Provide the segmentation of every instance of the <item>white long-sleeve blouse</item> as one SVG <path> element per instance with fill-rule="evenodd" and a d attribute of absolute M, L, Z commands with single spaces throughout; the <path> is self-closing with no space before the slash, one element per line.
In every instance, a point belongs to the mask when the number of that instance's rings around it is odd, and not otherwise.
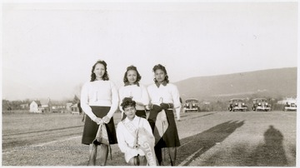
<path fill-rule="evenodd" d="M 126 117 L 123 121 L 119 122 L 117 126 L 117 133 L 118 145 L 122 153 L 123 152 L 125 155 L 125 159 L 127 163 L 132 157 L 139 155 L 144 156 L 145 154 L 141 149 L 133 148 L 135 144 L 136 140 L 134 136 L 132 134 L 126 127 L 122 122 L 129 123 L 127 122 L 131 122 L 136 129 L 136 130 L 139 128 L 145 128 L 145 129 L 154 139 L 152 132 L 152 130 L 150 126 L 148 121 L 145 119 L 137 116 L 136 115 L 132 121 L 131 121 Z"/>
<path fill-rule="evenodd" d="M 86 82 L 83 86 L 81 92 L 81 106 L 84 112 L 93 120 L 96 118 L 95 114 L 93 113 L 91 107 L 89 106 L 99 106 L 110 107 L 110 109 L 108 113 L 107 114 L 108 117 L 112 117 L 116 110 L 117 110 L 119 102 L 118 92 L 116 87 L 113 82 L 109 81 L 95 81 L 91 82 Z"/>
<path fill-rule="evenodd" d="M 120 87 L 119 91 L 120 103 L 121 104 L 123 99 L 126 97 L 132 97 L 133 100 L 137 102 L 136 109 L 139 110 L 145 110 L 145 106 L 149 104 L 149 96 L 146 87 L 143 85 L 139 84 L 139 86 L 135 84 L 136 85 L 129 85 Z M 120 109 L 123 111 L 121 107 Z M 140 105 L 141 104 L 143 105 Z"/>
<path fill-rule="evenodd" d="M 174 107 L 175 108 L 179 108 L 181 105 L 180 101 L 180 97 L 179 92 L 176 85 L 168 83 L 168 84 L 165 85 L 161 84 L 160 85 L 158 88 L 156 84 L 153 84 L 149 85 L 147 89 L 148 91 L 151 103 L 156 105 L 160 105 L 160 103 L 173 103 Z"/>

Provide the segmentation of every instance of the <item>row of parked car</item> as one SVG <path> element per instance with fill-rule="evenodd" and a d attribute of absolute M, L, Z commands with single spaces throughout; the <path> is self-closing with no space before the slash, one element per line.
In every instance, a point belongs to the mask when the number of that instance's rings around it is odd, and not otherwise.
<path fill-rule="evenodd" d="M 269 103 L 267 99 L 263 98 L 257 98 L 252 100 L 252 110 L 255 111 L 271 111 L 272 108 L 270 103 Z M 244 99 L 236 98 L 232 99 L 229 102 L 228 110 L 233 112 L 236 111 L 247 111 L 248 109 L 248 107 L 245 102 Z M 286 103 L 284 106 L 283 110 L 286 111 L 296 111 L 297 109 L 297 105 L 295 100 L 288 100 L 290 101 L 286 101 Z"/>
<path fill-rule="evenodd" d="M 229 100 L 228 110 L 232 112 L 239 111 L 247 111 L 249 110 L 247 104 L 246 104 L 244 99 L 238 98 L 234 98 Z M 271 111 L 272 109 L 271 105 L 266 98 L 257 98 L 252 100 L 252 108 L 250 108 L 254 111 Z M 193 111 L 200 111 L 199 103 L 198 99 L 187 99 L 184 104 L 183 107 L 184 112 Z M 290 101 L 286 101 L 286 103 L 284 106 L 283 110 L 286 111 L 296 111 L 297 109 L 297 105 L 295 100 L 288 100 Z"/>

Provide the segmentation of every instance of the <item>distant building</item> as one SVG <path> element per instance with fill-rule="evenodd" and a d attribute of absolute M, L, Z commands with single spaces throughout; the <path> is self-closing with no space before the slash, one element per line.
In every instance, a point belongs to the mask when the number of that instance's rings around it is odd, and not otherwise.
<path fill-rule="evenodd" d="M 51 113 L 52 111 L 52 104 L 50 98 L 46 99 L 44 99 L 40 100 L 41 104 L 41 107 L 43 112 L 47 112 Z"/>
<path fill-rule="evenodd" d="M 74 103 L 76 104 L 72 104 L 71 109 L 72 112 L 79 112 L 78 103 Z"/>
<path fill-rule="evenodd" d="M 71 107 L 73 103 L 69 102 L 70 103 L 66 103 L 66 109 L 69 113 L 70 112 L 72 111 Z"/>
<path fill-rule="evenodd" d="M 55 113 L 64 113 L 66 110 L 66 104 L 62 103 L 54 103 L 56 104 L 52 104 L 52 112 Z"/>
<path fill-rule="evenodd" d="M 79 103 L 72 104 L 71 106 L 71 110 L 72 114 L 81 114 L 82 113 L 82 109 L 80 105 L 80 101 Z"/>
<path fill-rule="evenodd" d="M 42 109 L 40 101 L 32 101 L 29 106 L 29 111 L 33 113 L 42 113 Z"/>
<path fill-rule="evenodd" d="M 28 109 L 29 108 L 29 104 L 27 103 L 22 104 L 20 105 L 21 109 Z"/>

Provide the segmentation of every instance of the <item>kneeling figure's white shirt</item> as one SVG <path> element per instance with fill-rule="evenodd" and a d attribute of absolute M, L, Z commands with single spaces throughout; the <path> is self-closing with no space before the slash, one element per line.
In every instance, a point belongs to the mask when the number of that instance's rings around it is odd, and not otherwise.
<path fill-rule="evenodd" d="M 133 148 L 135 144 L 136 140 L 134 136 L 132 134 L 125 126 L 122 122 L 129 123 L 127 122 L 131 122 L 133 126 L 135 126 L 137 131 L 138 128 L 143 128 L 153 136 L 151 127 L 146 119 L 137 116 L 136 115 L 132 121 L 131 121 L 126 117 L 123 121 L 119 122 L 117 126 L 117 133 L 118 145 L 121 151 L 125 154 L 125 158 L 126 162 L 130 162 L 128 161 L 133 157 L 138 155 L 142 156 L 146 155 L 145 154 L 142 150 L 137 148 Z"/>

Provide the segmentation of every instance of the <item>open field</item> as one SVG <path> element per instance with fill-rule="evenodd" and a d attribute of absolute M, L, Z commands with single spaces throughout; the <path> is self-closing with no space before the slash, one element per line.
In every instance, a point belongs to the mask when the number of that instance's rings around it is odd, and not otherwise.
<path fill-rule="evenodd" d="M 177 153 L 177 165 L 186 166 L 296 166 L 296 112 L 270 111 L 272 112 L 212 112 L 190 113 L 182 114 L 182 120 L 177 123 L 181 144 Z M 3 129 L 2 140 L 2 166 L 23 166 L 38 165 L 57 166 L 86 165 L 88 157 L 88 146 L 81 145 L 81 135 L 83 128 L 82 115 L 60 114 L 3 114 L 2 129 Z M 112 145 L 112 152 L 113 160 L 109 159 L 107 165 L 115 166 L 122 165 L 126 165 L 123 154 L 119 150 L 117 145 Z M 113 116 L 116 124 L 120 121 L 119 112 Z"/>

